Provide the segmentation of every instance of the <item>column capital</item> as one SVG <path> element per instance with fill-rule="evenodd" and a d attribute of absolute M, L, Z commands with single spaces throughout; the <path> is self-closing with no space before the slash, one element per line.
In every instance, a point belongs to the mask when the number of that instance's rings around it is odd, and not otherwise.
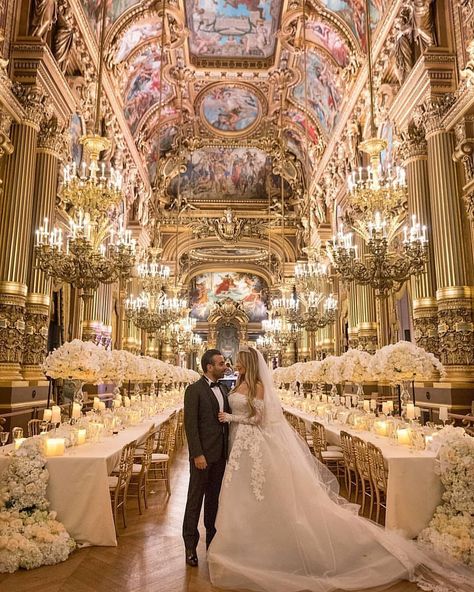
<path fill-rule="evenodd" d="M 17 99 L 24 109 L 25 114 L 24 117 L 23 122 L 34 127 L 39 130 L 41 122 L 45 114 L 46 98 L 44 92 L 39 87 L 35 86 L 26 85 L 16 82 L 13 86 L 13 91 Z"/>
<path fill-rule="evenodd" d="M 57 118 L 54 116 L 49 119 L 42 121 L 40 127 L 38 138 L 37 149 L 52 153 L 56 157 L 64 156 L 67 152 L 67 138 L 64 126 L 61 126 L 58 122 Z"/>
<path fill-rule="evenodd" d="M 399 149 L 403 163 L 405 164 L 409 161 L 427 158 L 427 143 L 425 135 L 425 131 L 422 125 L 417 125 L 413 122 L 411 122 L 406 132 L 402 133 L 402 142 Z"/>
<path fill-rule="evenodd" d="M 427 137 L 433 134 L 445 130 L 443 119 L 456 100 L 454 93 L 448 93 L 440 96 L 433 96 L 428 98 L 420 105 L 416 108 L 414 120 L 417 125 L 423 125 Z"/>

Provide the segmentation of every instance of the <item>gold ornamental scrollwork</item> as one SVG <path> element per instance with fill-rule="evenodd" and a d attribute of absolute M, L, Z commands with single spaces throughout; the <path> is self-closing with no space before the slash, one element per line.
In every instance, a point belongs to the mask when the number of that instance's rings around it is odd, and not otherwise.
<path fill-rule="evenodd" d="M 47 344 L 49 317 L 48 310 L 42 307 L 28 306 L 25 315 L 25 328 L 24 351 L 22 362 L 25 365 L 38 366 L 42 364 L 47 352 Z"/>
<path fill-rule="evenodd" d="M 0 363 L 21 363 L 24 346 L 25 325 L 24 316 L 24 307 L 14 303 L 16 298 L 8 296 L 4 296 L 2 293 L 0 301 Z"/>
<path fill-rule="evenodd" d="M 63 158 L 67 158 L 69 141 L 68 138 L 66 128 L 58 123 L 56 116 L 41 122 L 37 145 L 38 149 L 48 152 L 57 157 L 62 156 Z"/>
<path fill-rule="evenodd" d="M 417 126 L 412 122 L 408 127 L 407 131 L 402 134 L 402 141 L 399 148 L 402 162 L 406 165 L 409 161 L 423 158 L 427 158 L 427 143 L 424 130 L 422 126 Z"/>
<path fill-rule="evenodd" d="M 453 299 L 453 300 L 439 301 L 438 307 L 438 321 L 439 351 L 443 364 L 460 366 L 465 365 L 472 365 L 474 362 L 474 328 L 472 306 L 471 300 L 459 299 Z"/>
<path fill-rule="evenodd" d="M 24 123 L 33 126 L 39 131 L 41 122 L 45 116 L 46 106 L 46 98 L 42 90 L 38 87 L 25 85 L 18 82 L 13 84 L 12 90 L 18 100 L 24 109 Z"/>

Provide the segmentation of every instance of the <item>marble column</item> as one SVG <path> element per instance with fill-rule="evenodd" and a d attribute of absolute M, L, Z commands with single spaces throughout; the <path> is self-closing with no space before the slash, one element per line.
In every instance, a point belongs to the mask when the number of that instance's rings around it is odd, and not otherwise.
<path fill-rule="evenodd" d="M 34 239 L 30 245 L 28 279 L 28 292 L 26 300 L 24 351 L 22 361 L 22 370 L 23 376 L 31 381 L 44 379 L 41 365 L 47 352 L 47 344 L 50 308 L 51 281 L 36 265 Z M 34 199 L 31 226 L 32 232 L 43 223 L 45 216 L 51 223 L 54 219 L 55 202 L 58 184 L 58 170 L 60 159 L 60 155 L 65 153 L 65 137 L 62 129 L 55 118 L 44 121 L 41 125 L 37 143 L 36 166 L 34 185 Z"/>
<path fill-rule="evenodd" d="M 32 219 L 37 137 L 44 112 L 44 96 L 39 89 L 18 84 L 14 87 L 17 98 L 24 108 L 24 117 L 21 123 L 13 123 L 11 130 L 11 141 L 15 150 L 6 157 L 3 172 L 3 191 L 0 197 L 0 250 L 2 254 L 0 262 L 0 381 L 21 380 L 21 365 L 24 347 L 25 327 L 25 314 L 30 246 L 33 239 Z"/>
<path fill-rule="evenodd" d="M 401 147 L 401 152 L 407 176 L 408 200 L 408 210 L 409 216 L 416 215 L 417 221 L 428 228 L 429 239 L 428 248 L 428 259 L 424 273 L 410 279 L 413 299 L 413 319 L 415 339 L 417 345 L 434 354 L 439 356 L 438 323 L 438 314 L 436 296 L 436 276 L 432 229 L 433 225 L 431 217 L 427 143 L 424 130 L 412 124 L 404 135 L 404 140 Z"/>
<path fill-rule="evenodd" d="M 470 276 L 469 263 L 470 253 L 463 236 L 463 215 L 456 164 L 453 160 L 454 147 L 454 134 L 444 129 L 442 123 L 443 115 L 450 104 L 443 98 L 437 100 L 433 99 L 425 104 L 425 121 L 428 158 L 433 245 L 437 285 L 439 353 L 442 361 L 445 365 L 449 380 L 463 380 L 474 375 L 474 323 L 472 303 L 473 293 L 473 280 Z"/>

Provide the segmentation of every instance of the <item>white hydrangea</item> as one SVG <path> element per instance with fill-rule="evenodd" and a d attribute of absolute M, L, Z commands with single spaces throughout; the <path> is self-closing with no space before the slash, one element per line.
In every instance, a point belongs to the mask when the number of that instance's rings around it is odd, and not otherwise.
<path fill-rule="evenodd" d="M 440 361 L 432 354 L 408 341 L 401 341 L 397 343 L 385 346 L 376 352 L 371 361 L 370 370 L 374 377 L 377 379 L 397 384 L 403 381 L 418 380 L 432 380 L 437 374 L 444 376 L 444 368 Z"/>

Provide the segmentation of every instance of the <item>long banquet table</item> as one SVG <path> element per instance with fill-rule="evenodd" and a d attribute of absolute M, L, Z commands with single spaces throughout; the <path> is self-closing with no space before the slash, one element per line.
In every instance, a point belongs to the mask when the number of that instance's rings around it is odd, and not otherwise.
<path fill-rule="evenodd" d="M 57 517 L 79 546 L 116 546 L 117 542 L 108 483 L 108 476 L 117 465 L 123 446 L 134 440 L 142 441 L 152 424 L 159 427 L 176 409 L 172 408 L 165 411 L 136 426 L 130 427 L 113 436 L 104 438 L 99 443 L 89 443 L 67 449 L 63 457 L 48 457 L 46 465 L 49 472 L 47 495 L 50 505 L 50 510 L 57 511 Z M 9 463 L 9 456 L 0 455 L 0 475 Z"/>
<path fill-rule="evenodd" d="M 428 450 L 420 451 L 415 451 L 401 445 L 394 445 L 386 438 L 367 431 L 356 431 L 345 425 L 325 422 L 309 414 L 292 407 L 284 407 L 290 412 L 302 418 L 308 425 L 316 419 L 325 426 L 328 443 L 337 446 L 340 442 L 340 431 L 344 430 L 366 441 L 370 441 L 381 449 L 388 469 L 386 528 L 402 531 L 407 537 L 415 538 L 429 523 L 437 506 L 440 502 L 443 489 L 440 478 L 435 469 L 436 459 L 436 453 Z"/>

